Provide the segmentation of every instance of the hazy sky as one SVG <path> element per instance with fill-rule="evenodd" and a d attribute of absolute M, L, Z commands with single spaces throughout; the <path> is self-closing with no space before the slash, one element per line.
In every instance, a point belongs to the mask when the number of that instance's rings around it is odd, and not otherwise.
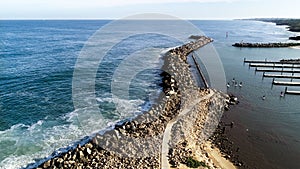
<path fill-rule="evenodd" d="M 300 18 L 300 0 L 0 0 L 0 19 L 64 19 L 77 18 L 114 19 L 141 13 L 158 13 L 167 14 L 187 19 L 228 19 L 243 18 L 266 17 L 277 17 Z"/>

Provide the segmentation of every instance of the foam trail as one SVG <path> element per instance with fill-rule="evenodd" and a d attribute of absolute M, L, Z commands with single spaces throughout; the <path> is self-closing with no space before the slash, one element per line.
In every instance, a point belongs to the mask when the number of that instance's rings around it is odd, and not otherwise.
<path fill-rule="evenodd" d="M 98 132 L 103 134 L 105 131 L 110 130 L 123 119 L 130 119 L 148 109 L 151 103 L 149 103 L 139 99 L 135 100 L 123 100 L 121 99 L 116 101 L 127 110 L 128 114 L 118 114 L 115 112 L 109 112 L 119 115 L 114 119 L 103 119 L 95 120 L 94 115 L 88 113 L 83 110 L 75 110 L 59 118 L 58 122 L 54 119 L 50 119 L 49 117 L 45 117 L 45 119 L 37 121 L 37 122 L 31 125 L 18 124 L 11 127 L 11 128 L 4 131 L 0 131 L 0 142 L 5 142 L 9 145 L 1 145 L 6 147 L 5 151 L 7 151 L 7 147 L 10 147 L 11 152 L 8 152 L 4 159 L 1 160 L 0 165 L 0 169 L 13 169 L 25 167 L 29 164 L 37 162 L 33 159 L 39 159 L 45 157 L 51 158 L 50 154 L 53 153 L 52 157 L 75 146 L 79 143 L 86 141 L 85 139 L 76 142 L 76 141 Z M 111 103 L 114 101 L 110 98 L 98 98 L 98 102 L 107 102 Z M 77 118 L 80 113 L 83 113 L 84 123 L 79 123 Z M 91 128 L 90 133 L 83 129 L 86 128 Z"/>

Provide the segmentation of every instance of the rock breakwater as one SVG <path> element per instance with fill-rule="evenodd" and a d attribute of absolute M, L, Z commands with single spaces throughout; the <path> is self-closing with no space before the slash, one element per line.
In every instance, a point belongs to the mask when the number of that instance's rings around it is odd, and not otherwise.
<path fill-rule="evenodd" d="M 295 40 L 299 41 L 300 40 L 300 36 L 296 36 L 294 37 L 289 37 L 289 40 Z"/>
<path fill-rule="evenodd" d="M 300 46 L 300 43 L 236 43 L 231 46 L 237 47 L 241 47 L 256 48 L 278 48 L 287 47 Z"/>
<path fill-rule="evenodd" d="M 167 125 L 178 117 L 181 112 L 188 109 L 186 118 L 179 119 L 172 130 L 172 140 L 169 144 L 171 145 L 168 155 L 168 160 L 171 165 L 178 166 L 185 163 L 187 158 L 193 156 L 197 153 L 201 153 L 201 159 L 199 159 L 212 168 L 218 168 L 205 154 L 201 146 L 206 137 L 206 132 L 202 129 L 207 129 L 214 130 L 212 125 L 206 126 L 207 123 L 211 124 L 211 120 L 216 120 L 217 118 L 213 112 L 223 111 L 225 103 L 226 96 L 214 90 L 208 89 L 200 89 L 196 84 L 192 77 L 187 60 L 188 55 L 195 50 L 211 42 L 213 40 L 204 36 L 200 36 L 194 41 L 168 51 L 163 58 L 164 64 L 162 67 L 163 72 L 161 73 L 163 90 L 157 102 L 149 111 L 137 116 L 134 120 L 115 125 L 114 129 L 103 134 L 104 135 L 97 134 L 89 139 L 84 145 L 79 144 L 74 148 L 66 152 L 61 153 L 43 162 L 36 167 L 40 169 L 53 168 L 150 168 L 160 168 L 161 150 L 163 135 Z M 196 103 L 191 108 L 191 102 L 208 95 L 212 95 Z M 210 118 L 209 114 L 213 115 Z"/>

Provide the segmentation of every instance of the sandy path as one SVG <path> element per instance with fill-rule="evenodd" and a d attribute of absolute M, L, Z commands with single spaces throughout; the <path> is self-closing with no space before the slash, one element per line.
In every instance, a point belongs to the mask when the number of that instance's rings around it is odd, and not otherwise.
<path fill-rule="evenodd" d="M 179 113 L 176 119 L 173 120 L 168 123 L 164 132 L 163 140 L 162 144 L 161 159 L 161 168 L 164 169 L 169 169 L 170 167 L 167 155 L 168 155 L 169 145 L 170 144 L 168 144 L 171 138 L 171 130 L 174 124 L 180 119 L 194 108 L 197 104 L 203 100 L 208 99 L 213 96 L 214 92 L 211 90 L 210 89 L 210 93 L 207 95 L 194 101 L 186 108 L 180 112 Z"/>

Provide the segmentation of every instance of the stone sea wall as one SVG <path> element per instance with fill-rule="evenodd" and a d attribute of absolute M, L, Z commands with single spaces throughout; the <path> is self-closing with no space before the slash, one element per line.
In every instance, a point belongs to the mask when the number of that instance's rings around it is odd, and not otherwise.
<path fill-rule="evenodd" d="M 164 57 L 163 73 L 161 73 L 163 90 L 156 104 L 148 111 L 138 116 L 134 119 L 115 126 L 113 130 L 107 132 L 102 135 L 97 134 L 83 145 L 79 145 L 75 148 L 63 153 L 57 155 L 49 160 L 45 161 L 36 168 L 40 169 L 51 168 L 127 168 L 160 168 L 161 148 L 164 132 L 168 123 L 178 118 L 180 111 L 188 109 L 187 117 L 179 121 L 172 129 L 172 143 L 170 143 L 172 151 L 169 155 L 169 162 L 177 166 L 181 163 L 184 163 L 186 158 L 194 155 L 194 151 L 185 149 L 188 145 L 197 144 L 198 149 L 203 141 L 198 138 L 206 139 L 206 135 L 202 132 L 205 127 L 206 123 L 211 123 L 210 119 L 215 121 L 214 112 L 222 111 L 225 104 L 225 95 L 211 89 L 200 89 L 196 84 L 192 77 L 187 60 L 187 56 L 195 50 L 211 42 L 213 40 L 204 36 L 200 36 L 194 41 L 168 51 Z M 209 94 L 213 93 L 212 97 L 200 101 L 191 107 L 192 102 Z M 203 152 L 203 159 L 211 168 L 215 168 L 209 158 L 205 156 L 205 152 Z M 213 115 L 211 118 L 208 114 Z"/>
<path fill-rule="evenodd" d="M 300 43 L 236 43 L 231 46 L 237 47 L 241 47 L 256 48 L 280 48 L 285 47 L 300 46 Z"/>

